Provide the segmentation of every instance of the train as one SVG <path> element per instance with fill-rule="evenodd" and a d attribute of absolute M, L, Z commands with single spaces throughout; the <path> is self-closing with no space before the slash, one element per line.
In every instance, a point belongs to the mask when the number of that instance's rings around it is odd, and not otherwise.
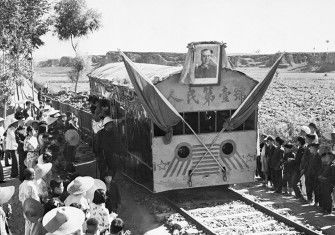
<path fill-rule="evenodd" d="M 248 76 L 244 73 L 231 68 L 226 52 L 226 43 L 212 42 L 197 42 L 188 44 L 185 62 L 182 66 L 171 66 L 152 64 L 134 63 L 141 73 L 148 78 L 185 121 L 173 126 L 172 131 L 168 133 L 161 130 L 150 117 L 137 96 L 123 62 L 110 63 L 96 69 L 88 74 L 91 94 L 109 101 L 113 109 L 112 115 L 123 121 L 118 122 L 120 128 L 115 129 L 125 145 L 118 161 L 124 174 L 155 193 L 167 191 L 197 187 L 204 187 L 251 182 L 255 180 L 256 162 L 258 147 L 258 128 L 257 124 L 258 112 L 256 107 L 241 125 L 233 129 L 222 130 L 225 121 L 231 117 L 257 85 L 258 81 Z"/>

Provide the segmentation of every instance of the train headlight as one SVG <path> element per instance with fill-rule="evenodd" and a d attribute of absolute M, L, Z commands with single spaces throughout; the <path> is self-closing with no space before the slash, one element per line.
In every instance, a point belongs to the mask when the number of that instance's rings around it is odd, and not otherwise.
<path fill-rule="evenodd" d="M 226 156 L 231 156 L 235 153 L 236 149 L 236 145 L 234 141 L 232 140 L 228 140 L 221 143 L 220 151 L 222 155 L 228 157 Z"/>
<path fill-rule="evenodd" d="M 191 146 L 187 143 L 183 143 L 179 144 L 176 148 L 175 153 L 179 158 L 184 159 L 188 158 L 191 154 Z"/>

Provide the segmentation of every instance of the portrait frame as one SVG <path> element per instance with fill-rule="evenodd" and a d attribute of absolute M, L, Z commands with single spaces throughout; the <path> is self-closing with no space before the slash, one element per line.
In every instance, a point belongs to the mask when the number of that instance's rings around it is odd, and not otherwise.
<path fill-rule="evenodd" d="M 221 57 L 222 49 L 222 44 L 206 42 L 193 45 L 192 64 L 190 74 L 192 82 L 190 85 L 193 86 L 216 85 L 220 85 L 221 69 L 221 65 L 222 55 Z M 202 65 L 203 63 L 201 57 L 201 51 L 205 50 L 210 51 L 211 56 L 210 59 L 211 61 L 209 62 L 211 66 L 208 70 L 209 72 L 205 71 L 201 71 Z M 210 77 L 205 77 L 202 75 L 207 73 L 211 74 Z M 214 72 L 213 66 L 216 66 L 215 71 L 215 76 L 213 76 L 213 70 Z M 207 55 L 210 52 L 206 52 Z"/>

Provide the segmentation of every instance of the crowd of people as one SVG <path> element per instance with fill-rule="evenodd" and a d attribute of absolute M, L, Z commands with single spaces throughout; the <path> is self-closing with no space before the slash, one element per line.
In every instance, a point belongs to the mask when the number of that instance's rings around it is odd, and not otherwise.
<path fill-rule="evenodd" d="M 320 143 L 319 139 L 320 135 L 315 123 L 311 123 L 307 126 L 303 126 L 300 131 L 300 136 L 295 137 L 293 142 L 286 141 L 279 137 L 273 137 L 269 135 L 261 135 L 261 153 L 258 162 L 258 173 L 263 178 L 265 187 L 270 187 L 276 193 L 288 196 L 293 196 L 293 191 L 295 197 L 305 203 L 313 204 L 318 207 L 326 214 L 331 214 L 333 210 L 335 177 L 335 133 L 331 133 L 329 138 L 332 143 Z M 306 187 L 306 199 L 302 193 L 302 186 Z M 304 186 L 301 182 L 304 175 Z"/>
<path fill-rule="evenodd" d="M 85 234 L 89 235 L 130 234 L 129 230 L 124 232 L 124 224 L 117 214 L 120 208 L 121 199 L 118 187 L 114 180 L 115 171 L 107 168 L 100 180 L 87 176 L 79 176 L 74 166 L 79 137 L 75 134 L 78 130 L 78 119 L 71 113 L 63 113 L 52 108 L 50 100 L 44 101 L 40 101 L 38 109 L 28 100 L 23 108 L 18 107 L 14 115 L 8 120 L 0 119 L 1 154 L 6 166 L 11 166 L 11 178 L 18 178 L 21 182 L 18 192 L 18 197 L 23 209 L 23 215 L 25 222 L 25 235 L 61 234 L 65 235 L 72 234 L 77 235 Z M 10 228 L 14 226 L 7 222 L 12 213 L 9 201 L 15 193 L 15 186 L 0 187 L 0 235 L 11 234 Z M 0 183 L 4 182 L 3 168 L 0 161 Z"/>

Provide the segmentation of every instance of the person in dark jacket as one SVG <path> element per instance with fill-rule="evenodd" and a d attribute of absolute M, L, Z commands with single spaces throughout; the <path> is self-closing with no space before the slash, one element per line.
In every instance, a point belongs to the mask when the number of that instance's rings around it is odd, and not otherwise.
<path fill-rule="evenodd" d="M 301 173 L 300 168 L 302 158 L 304 154 L 305 148 L 305 140 L 303 137 L 299 136 L 297 139 L 296 146 L 297 144 L 297 150 L 295 158 L 293 162 L 292 169 L 292 187 L 294 191 L 296 199 L 303 199 L 301 192 L 301 190 L 298 185 L 301 177 Z"/>
<path fill-rule="evenodd" d="M 320 194 L 317 187 L 318 181 L 318 176 L 319 176 L 322 164 L 321 162 L 321 158 L 318 153 L 319 144 L 313 143 L 308 146 L 308 147 L 311 154 L 308 163 L 305 174 L 306 182 L 305 180 L 306 187 L 307 199 L 309 203 L 312 203 L 313 193 L 314 195 L 314 200 L 316 206 L 319 202 L 320 198 Z"/>
<path fill-rule="evenodd" d="M 312 144 L 316 137 L 315 135 L 307 134 L 305 139 L 306 143 L 306 145 L 303 156 L 302 156 L 300 168 L 301 172 L 301 176 L 304 175 L 307 169 L 309 161 L 311 157 L 311 155 L 310 151 L 308 147 L 311 143 Z"/>
<path fill-rule="evenodd" d="M 287 143 L 283 145 L 285 154 L 284 153 L 283 164 L 283 186 L 284 192 L 283 194 L 292 196 L 292 178 L 294 170 L 295 153 L 293 151 L 293 144 L 289 143 Z"/>
<path fill-rule="evenodd" d="M 109 176 L 111 175 L 107 173 L 105 178 L 105 182 L 107 187 L 107 194 L 106 192 L 107 198 L 106 203 L 106 207 L 109 211 L 109 213 L 113 213 L 111 212 L 117 213 L 120 205 L 121 205 L 121 197 L 120 192 L 118 186 L 114 180 L 112 176 Z"/>
<path fill-rule="evenodd" d="M 276 140 L 276 147 L 273 153 L 273 157 L 271 158 L 270 165 L 273 170 L 273 180 L 274 188 L 276 193 L 282 193 L 282 166 L 284 154 L 284 150 L 282 146 L 284 142 L 284 140 L 279 137 L 276 137 L 275 142 Z"/>
<path fill-rule="evenodd" d="M 333 204 L 332 197 L 332 193 L 334 188 L 335 182 L 335 153 L 329 152 L 330 153 L 326 153 L 322 160 L 323 160 L 323 169 L 321 174 L 318 178 L 320 187 L 320 201 L 319 203 L 321 208 L 325 214 L 331 214 L 333 209 L 332 202 Z"/>
<path fill-rule="evenodd" d="M 26 132 L 24 128 L 21 126 L 19 126 L 15 132 L 15 135 L 16 141 L 18 145 L 17 151 L 19 160 L 19 179 L 22 183 L 24 179 L 23 173 L 26 168 L 26 166 L 24 163 L 25 160 L 27 155 L 27 152 L 24 151 L 24 141 L 26 137 L 25 132 Z"/>
<path fill-rule="evenodd" d="M 271 166 L 271 162 L 272 162 L 273 155 L 275 148 L 276 148 L 274 144 L 274 140 L 272 136 L 268 136 L 266 140 L 267 146 L 266 144 L 265 153 L 265 158 L 267 159 L 268 167 L 268 179 L 274 188 L 273 178 L 274 180 L 273 173 L 274 175 L 274 170 Z"/>

